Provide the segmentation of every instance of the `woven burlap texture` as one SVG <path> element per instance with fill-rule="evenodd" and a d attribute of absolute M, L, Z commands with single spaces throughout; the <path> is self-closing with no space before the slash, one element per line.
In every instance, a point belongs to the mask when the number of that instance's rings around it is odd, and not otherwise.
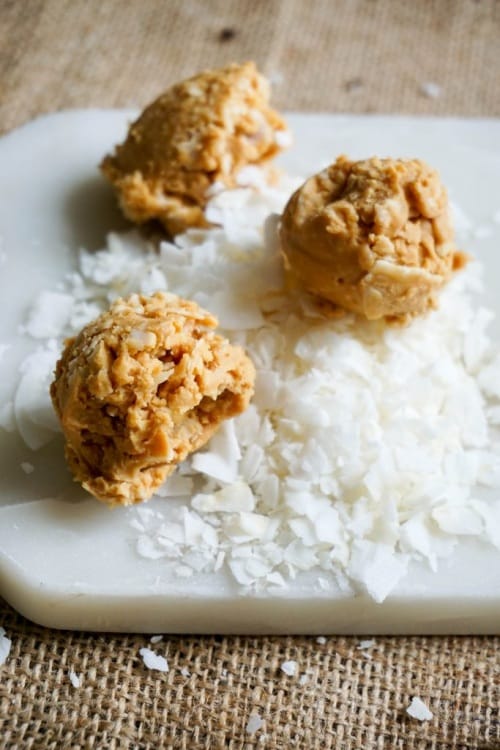
<path fill-rule="evenodd" d="M 500 88 L 497 81 L 500 68 L 500 2 L 496 0 L 320 0 L 241 0 L 229 3 L 224 0 L 129 0 L 24 0 L 17 2 L 0 1 L 0 129 L 7 130 L 40 113 L 68 107 L 143 106 L 173 82 L 206 67 L 253 58 L 274 82 L 275 104 L 288 110 L 454 114 L 477 116 L 500 115 Z M 440 86 L 437 99 L 425 94 L 428 82 Z"/>
<path fill-rule="evenodd" d="M 498 713 L 500 672 L 496 655 L 500 638 L 375 638 L 375 644 L 364 651 L 358 647 L 360 639 L 333 637 L 319 644 L 314 637 L 203 637 L 166 637 L 159 644 L 150 644 L 146 636 L 100 636 L 49 631 L 30 625 L 8 610 L 4 612 L 4 624 L 13 641 L 12 653 L 2 671 L 0 683 L 0 708 L 4 721 L 0 747 L 60 750 L 64 748 L 132 749 L 139 748 L 229 748 L 296 748 L 341 750 L 451 748 L 463 750 L 495 748 L 500 744 Z M 168 658 L 169 673 L 147 671 L 138 652 L 147 645 Z M 419 695 L 435 715 L 433 720 L 421 723 L 405 714 L 412 696 Z M 263 727 L 250 736 L 245 729 L 252 713 L 264 719 Z M 296 660 L 298 667 L 295 677 L 287 676 L 279 667 L 286 660 Z M 71 669 L 81 677 L 81 686 L 74 689 L 68 676 Z M 180 673 L 182 668 L 189 670 L 189 677 Z"/>
<path fill-rule="evenodd" d="M 56 632 L 32 625 L 0 603 L 0 620 L 12 642 L 12 650 L 0 673 L 0 747 L 7 749 L 88 749 L 229 748 L 335 748 L 339 750 L 434 748 L 453 750 L 500 748 L 500 667 L 498 638 L 378 638 L 365 655 L 357 639 L 331 637 L 323 645 L 314 638 L 168 637 L 152 648 L 167 656 L 171 671 L 165 674 L 146 670 L 138 651 L 149 643 L 147 636 L 113 636 Z M 500 116 L 500 3 L 493 0 L 431 1 L 352 0 L 307 2 L 300 0 L 242 0 L 238 2 L 114 0 L 0 0 L 0 131 L 6 131 L 43 112 L 72 107 L 143 106 L 172 82 L 201 69 L 234 60 L 254 59 L 273 80 L 275 105 L 290 110 L 406 113 L 481 116 Z M 420 696 L 435 714 L 432 721 L 421 723 L 405 714 L 412 696 Z M 251 713 L 260 716 L 265 724 L 252 736 L 245 731 Z M 279 667 L 289 658 L 298 662 L 298 675 L 289 678 Z M 81 686 L 75 689 L 68 678 L 70 669 L 81 676 Z M 437 84 L 437 98 L 429 96 L 428 82 Z"/>

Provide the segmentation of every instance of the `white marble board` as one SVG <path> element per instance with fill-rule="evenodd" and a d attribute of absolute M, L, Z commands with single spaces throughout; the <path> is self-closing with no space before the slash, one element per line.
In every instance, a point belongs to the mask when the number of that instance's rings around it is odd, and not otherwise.
<path fill-rule="evenodd" d="M 314 585 L 315 574 L 306 574 L 278 593 L 241 596 L 223 569 L 215 574 L 195 575 L 188 579 L 176 579 L 166 560 L 145 560 L 135 554 L 127 509 L 108 510 L 73 484 L 64 463 L 60 437 L 36 453 L 29 450 L 17 434 L 0 431 L 0 594 L 25 616 L 49 627 L 112 631 L 350 634 L 401 633 L 500 633 L 500 552 L 484 545 L 463 542 L 435 574 L 425 566 L 414 564 L 396 590 L 380 605 L 363 594 L 347 595 L 335 590 L 319 591 Z M 0 140 L 0 236 L 6 260 L 0 267 L 1 304 L 0 341 L 12 344 L 0 363 L 0 405 L 11 399 L 18 377 L 17 367 L 35 343 L 17 333 L 31 299 L 40 289 L 53 287 L 72 266 L 79 246 L 95 249 L 103 245 L 108 231 L 127 227 L 115 206 L 111 192 L 95 168 L 104 153 L 123 137 L 131 112 L 90 110 L 64 112 L 39 118 Z M 342 152 L 358 158 L 374 154 L 423 157 L 438 168 L 451 193 L 477 225 L 486 225 L 500 207 L 500 120 L 471 120 L 313 114 L 288 117 L 295 135 L 295 146 L 281 161 L 291 173 L 308 175 Z M 484 262 L 487 272 L 485 303 L 500 313 L 500 297 L 498 293 L 500 226 L 486 236 L 476 238 L 470 250 Z M 34 471 L 27 475 L 19 468 L 22 462 L 32 463 Z M 155 498 L 150 508 L 169 501 Z M 499 339 L 500 327 L 496 322 L 492 332 Z"/>

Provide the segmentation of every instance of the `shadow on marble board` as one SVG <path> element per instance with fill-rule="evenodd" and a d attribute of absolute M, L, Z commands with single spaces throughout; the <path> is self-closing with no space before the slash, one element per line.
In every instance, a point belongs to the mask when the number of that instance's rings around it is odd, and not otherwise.
<path fill-rule="evenodd" d="M 96 175 L 77 183 L 69 190 L 63 208 L 65 220 L 68 224 L 74 248 L 84 248 L 90 251 L 96 251 L 105 247 L 107 235 L 111 232 L 121 232 L 130 230 L 134 227 L 123 215 L 119 208 L 115 195 L 111 187 L 96 170 Z"/>

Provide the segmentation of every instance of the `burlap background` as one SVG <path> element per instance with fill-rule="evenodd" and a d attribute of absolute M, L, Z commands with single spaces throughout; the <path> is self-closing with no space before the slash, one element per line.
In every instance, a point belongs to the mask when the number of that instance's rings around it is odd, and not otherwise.
<path fill-rule="evenodd" d="M 12 651 L 0 674 L 0 744 L 2 748 L 124 748 L 333 748 L 359 750 L 366 748 L 500 748 L 500 663 L 498 638 L 377 638 L 369 659 L 356 647 L 359 639 L 331 638 L 322 646 L 313 638 L 230 638 L 172 637 L 155 647 L 168 655 L 169 674 L 146 671 L 138 652 L 148 638 L 51 632 L 30 624 L 5 605 L 0 605 L 0 621 L 13 641 Z M 171 82 L 204 67 L 232 60 L 254 59 L 274 81 L 275 104 L 287 109 L 365 112 L 393 112 L 500 116 L 500 3 L 489 0 L 417 0 L 396 2 L 371 0 L 242 0 L 238 2 L 111 0 L 0 0 L 0 129 L 6 131 L 40 113 L 67 107 L 143 105 Z M 404 712 L 413 695 L 419 695 L 434 711 L 434 720 L 421 724 Z M 295 659 L 308 682 L 284 675 L 278 667 L 286 659 Z M 244 731 L 252 711 L 266 720 L 263 728 L 252 737 Z M 440 85 L 440 96 L 431 99 L 421 87 L 430 82 Z M 70 669 L 83 676 L 81 688 L 73 688 L 67 676 Z M 192 676 L 181 676 L 183 666 Z"/>
<path fill-rule="evenodd" d="M 475 116 L 500 116 L 500 2 L 493 0 L 232 0 L 0 0 L 0 129 L 7 130 L 40 113 L 67 107 L 144 105 L 170 83 L 203 68 L 233 60 L 254 59 L 274 81 L 275 104 L 289 110 L 455 114 Z M 439 98 L 431 99 L 420 88 L 430 81 L 442 87 Z"/>

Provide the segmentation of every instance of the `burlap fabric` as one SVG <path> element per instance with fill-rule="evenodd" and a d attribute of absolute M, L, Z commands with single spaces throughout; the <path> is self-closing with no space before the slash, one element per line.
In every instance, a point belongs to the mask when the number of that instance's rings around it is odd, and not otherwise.
<path fill-rule="evenodd" d="M 146 636 L 92 635 L 50 631 L 30 624 L 5 605 L 0 605 L 0 622 L 13 642 L 8 660 L 0 670 L 0 744 L 1 748 L 131 748 L 337 748 L 344 750 L 371 748 L 500 748 L 500 663 L 498 638 L 377 638 L 366 656 L 358 647 L 359 639 L 331 637 L 322 645 L 315 638 L 167 637 L 155 648 L 166 655 L 171 670 L 166 674 L 146 670 L 138 651 L 149 642 Z M 142 106 L 171 82 L 201 68 L 233 60 L 255 59 L 274 82 L 275 104 L 286 109 L 363 112 L 394 112 L 481 116 L 500 116 L 500 3 L 489 0 L 339 1 L 271 0 L 156 2 L 133 0 L 0 0 L 0 127 L 4 132 L 40 113 L 70 107 Z M 435 714 L 432 721 L 421 723 L 405 714 L 412 696 L 420 696 Z M 250 735 L 245 728 L 252 712 L 265 720 L 261 729 Z M 279 668 L 287 658 L 298 662 L 298 676 L 288 677 Z M 81 687 L 71 686 L 69 670 L 81 675 Z"/>
<path fill-rule="evenodd" d="M 480 116 L 500 116 L 500 2 L 496 0 L 239 0 L 0 0 L 0 129 L 7 130 L 42 112 L 68 107 L 145 105 L 169 84 L 202 68 L 235 60 L 254 59 L 273 80 L 276 105 L 291 110 L 358 112 L 393 112 Z M 435 99 L 425 94 L 427 83 L 440 85 L 440 95 Z"/>
<path fill-rule="evenodd" d="M 499 638 L 376 638 L 368 657 L 357 647 L 359 639 L 331 637 L 324 645 L 309 637 L 256 638 L 244 637 L 170 637 L 152 647 L 146 637 L 60 633 L 35 627 L 6 609 L 4 616 L 5 627 L 14 640 L 11 654 L 0 675 L 1 706 L 3 721 L 2 748 L 100 749 L 173 748 L 191 749 L 293 748 L 338 750 L 451 748 L 463 750 L 474 748 L 493 750 L 500 745 L 498 717 L 499 681 L 498 656 Z M 167 656 L 170 670 L 167 674 L 147 671 L 138 652 L 146 644 Z M 434 713 L 433 721 L 422 723 L 407 716 L 406 710 L 413 695 L 419 695 Z M 261 729 L 252 736 L 245 731 L 251 714 L 257 714 L 265 721 Z M 289 658 L 298 662 L 298 675 L 289 678 L 279 667 Z M 81 676 L 81 687 L 73 688 L 67 674 L 72 669 Z M 308 681 L 302 686 L 300 676 L 307 675 Z M 191 676 L 180 674 L 187 667 Z"/>

